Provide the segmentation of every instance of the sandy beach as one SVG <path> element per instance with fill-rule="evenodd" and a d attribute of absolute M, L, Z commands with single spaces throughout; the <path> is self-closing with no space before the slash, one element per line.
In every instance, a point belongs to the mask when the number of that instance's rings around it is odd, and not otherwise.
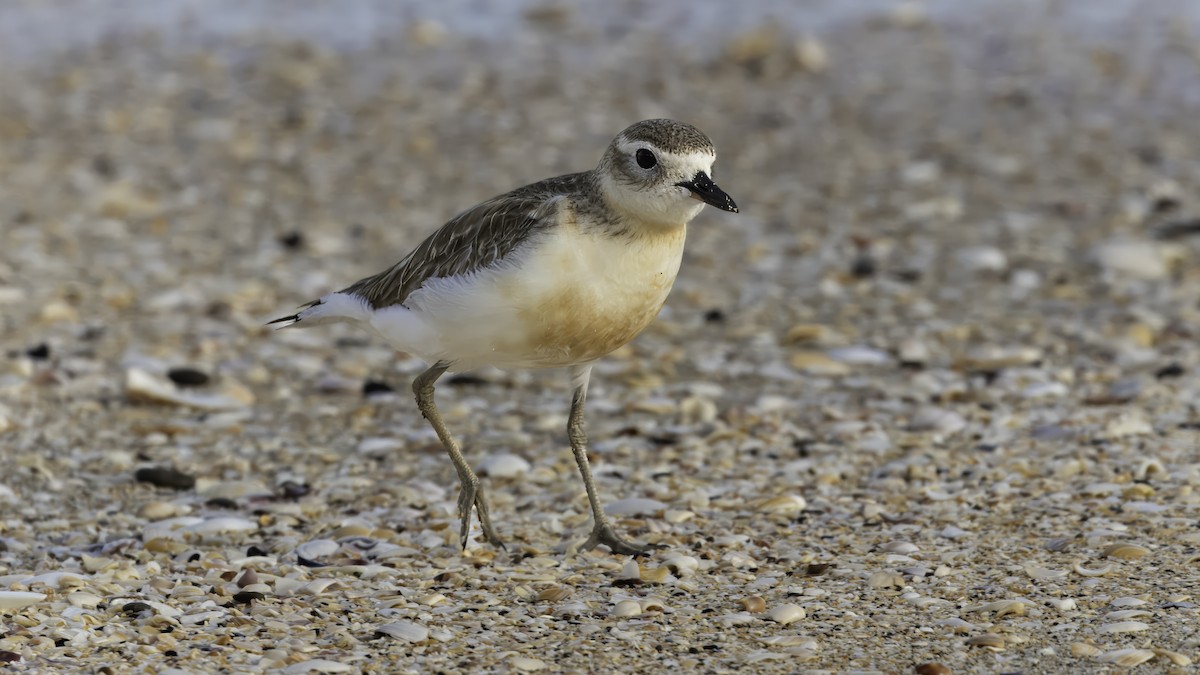
<path fill-rule="evenodd" d="M 340 15 L 321 3 L 164 3 L 159 14 L 122 1 L 22 0 L 0 9 L 0 545 L 0 661 L 12 672 L 728 672 L 999 673 L 1190 672 L 1200 653 L 1200 265 L 1200 115 L 1200 13 L 1185 2 L 751 2 L 734 18 L 684 3 L 622 2 L 595 14 L 574 3 L 508 3 L 487 12 L 457 0 L 423 13 L 418 4 L 362 2 Z M 663 314 L 645 333 L 595 367 L 587 424 L 600 493 L 621 532 L 662 547 L 643 559 L 577 550 L 591 523 L 565 433 L 569 385 L 565 372 L 478 371 L 444 379 L 437 399 L 483 481 L 506 552 L 478 540 L 458 550 L 455 472 L 408 389 L 424 364 L 347 325 L 275 333 L 264 322 L 392 264 L 458 211 L 521 184 L 594 166 L 611 137 L 634 120 L 680 118 L 704 130 L 717 146 L 716 180 L 742 207 L 737 216 L 708 209 L 691 225 L 683 268 Z"/>

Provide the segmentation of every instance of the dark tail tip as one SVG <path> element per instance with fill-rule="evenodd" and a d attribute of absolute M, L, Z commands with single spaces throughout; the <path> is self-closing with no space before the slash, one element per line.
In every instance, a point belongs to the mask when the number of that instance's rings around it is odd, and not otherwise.
<path fill-rule="evenodd" d="M 264 325 L 270 325 L 278 323 L 289 322 L 295 323 L 301 320 L 298 314 L 273 320 L 268 322 Z"/>

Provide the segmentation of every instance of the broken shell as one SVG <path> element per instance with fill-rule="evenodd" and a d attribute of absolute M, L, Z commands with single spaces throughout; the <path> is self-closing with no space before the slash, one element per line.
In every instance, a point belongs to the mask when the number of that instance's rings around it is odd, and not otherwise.
<path fill-rule="evenodd" d="M 14 591 L 0 591 L 0 608 L 6 609 L 19 608 L 34 604 L 47 598 L 46 594 L 41 593 Z"/>
<path fill-rule="evenodd" d="M 1027 601 L 1022 600 L 1011 599 L 998 601 L 966 609 L 967 612 L 993 612 L 996 619 L 1010 614 L 1016 616 L 1024 616 L 1027 603 Z"/>
<path fill-rule="evenodd" d="M 793 516 L 801 512 L 806 508 L 807 504 L 806 500 L 802 497 L 797 495 L 782 495 L 767 500 L 761 503 L 758 508 L 760 512 L 786 515 Z"/>
<path fill-rule="evenodd" d="M 552 602 L 557 602 L 562 600 L 570 595 L 570 591 L 565 588 L 557 586 L 554 586 L 541 590 L 536 596 L 539 601 Z"/>
<path fill-rule="evenodd" d="M 691 556 L 678 556 L 667 559 L 663 562 L 663 566 L 670 570 L 676 576 L 682 578 L 692 576 L 699 566 L 699 560 Z"/>
<path fill-rule="evenodd" d="M 619 602 L 611 610 L 610 615 L 616 617 L 630 617 L 640 615 L 642 612 L 641 604 L 636 600 L 627 599 Z"/>
<path fill-rule="evenodd" d="M 1102 633 L 1114 633 L 1137 632 L 1149 630 L 1150 626 L 1144 622 L 1136 621 L 1120 621 L 1099 626 L 1097 630 Z"/>
<path fill-rule="evenodd" d="M 1027 564 L 1024 568 L 1025 572 L 1033 579 L 1041 581 L 1047 581 L 1060 579 L 1068 576 L 1069 572 L 1065 570 L 1054 570 Z"/>
<path fill-rule="evenodd" d="M 400 621 L 382 625 L 376 628 L 376 633 L 403 640 L 413 643 L 417 643 L 425 641 L 429 636 L 429 629 L 425 627 L 415 623 L 407 621 Z"/>
<path fill-rule="evenodd" d="M 643 613 L 657 612 L 662 613 L 666 608 L 664 602 L 659 598 L 650 595 L 649 597 L 643 598 L 640 602 L 641 609 Z"/>
<path fill-rule="evenodd" d="M 1094 569 L 1084 568 L 1081 562 L 1078 561 L 1072 564 L 1072 570 L 1079 575 L 1089 577 L 1098 577 L 1106 575 L 1112 570 L 1112 565 L 1106 565 L 1102 568 Z"/>
<path fill-rule="evenodd" d="M 641 580 L 641 569 L 637 561 L 631 558 L 624 562 L 621 569 L 619 579 L 624 580 Z"/>
<path fill-rule="evenodd" d="M 508 662 L 517 670 L 525 672 L 533 672 L 542 670 L 548 667 L 547 662 L 535 658 L 520 656 L 514 656 Z"/>
<path fill-rule="evenodd" d="M 1107 613 L 1104 618 L 1109 620 L 1120 621 L 1153 616 L 1152 612 L 1144 610 L 1120 610 Z"/>
<path fill-rule="evenodd" d="M 1124 667 L 1132 667 L 1153 659 L 1156 655 L 1155 651 L 1147 649 L 1122 649 L 1103 653 L 1096 657 L 1101 662 L 1112 663 Z"/>
<path fill-rule="evenodd" d="M 1127 595 L 1122 597 L 1114 599 L 1112 602 L 1108 603 L 1114 607 L 1139 607 L 1147 603 L 1146 601 L 1140 598 L 1136 598 L 1132 596 Z"/>
<path fill-rule="evenodd" d="M 915 671 L 918 675 L 950 675 L 952 672 L 949 667 L 940 663 L 932 662 L 928 662 L 916 666 Z"/>
<path fill-rule="evenodd" d="M 1075 610 L 1078 606 L 1074 598 L 1057 598 L 1048 600 L 1046 603 L 1053 607 L 1060 612 L 1063 612 Z"/>
<path fill-rule="evenodd" d="M 1192 659 L 1184 654 L 1164 649 L 1156 649 L 1158 648 L 1152 650 L 1156 656 L 1164 658 L 1170 661 L 1173 665 L 1180 666 L 1188 666 L 1192 664 Z"/>
<path fill-rule="evenodd" d="M 417 601 L 419 604 L 431 607 L 434 607 L 445 603 L 447 600 L 446 596 L 440 593 L 433 593 L 421 597 Z"/>
<path fill-rule="evenodd" d="M 805 610 L 797 605 L 789 603 L 772 608 L 767 614 L 767 617 L 776 622 L 782 625 L 787 625 L 798 620 L 805 618 L 806 614 Z"/>
<path fill-rule="evenodd" d="M 765 610 L 766 606 L 765 600 L 760 596 L 750 596 L 741 599 L 740 603 L 745 611 L 753 613 L 759 613 Z"/>
<path fill-rule="evenodd" d="M 1071 652 L 1074 657 L 1091 657 L 1100 654 L 1102 650 L 1094 645 L 1089 643 L 1075 643 L 1071 645 Z"/>
<path fill-rule="evenodd" d="M 872 574 L 867 581 L 868 586 L 875 588 L 902 587 L 904 584 L 904 579 L 902 575 L 891 572 L 882 571 Z"/>
<path fill-rule="evenodd" d="M 1126 543 L 1117 543 L 1109 546 L 1104 550 L 1103 555 L 1110 558 L 1117 558 L 1131 560 L 1143 557 L 1150 553 L 1149 549 L 1134 544 Z"/>

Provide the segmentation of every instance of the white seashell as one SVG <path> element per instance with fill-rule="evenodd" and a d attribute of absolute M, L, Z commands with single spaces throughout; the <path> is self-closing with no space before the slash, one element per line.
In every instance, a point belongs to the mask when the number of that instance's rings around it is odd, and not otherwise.
<path fill-rule="evenodd" d="M 179 618 L 179 623 L 187 625 L 199 625 L 222 618 L 226 616 L 226 612 L 219 610 L 211 610 L 207 611 L 203 611 L 191 614 L 181 615 Z"/>
<path fill-rule="evenodd" d="M 640 600 L 640 605 L 643 613 L 652 612 L 663 612 L 666 608 L 662 599 L 652 596 Z"/>
<path fill-rule="evenodd" d="M 1113 621 L 1123 621 L 1131 619 L 1135 619 L 1154 616 L 1152 612 L 1145 610 L 1120 610 L 1107 613 L 1104 618 Z"/>
<path fill-rule="evenodd" d="M 806 617 L 806 613 L 804 609 L 795 604 L 787 603 L 773 608 L 767 612 L 767 617 L 772 620 L 784 626 Z"/>
<path fill-rule="evenodd" d="M 36 585 L 43 585 L 52 588 L 59 589 L 65 586 L 70 587 L 79 586 L 84 583 L 84 579 L 80 575 L 68 572 L 51 572 L 25 578 L 21 583 L 27 587 L 32 587 Z"/>
<path fill-rule="evenodd" d="M 390 455 L 401 450 L 405 447 L 405 443 L 399 439 L 382 437 L 370 437 L 362 439 L 357 447 L 357 452 L 370 456 L 381 456 Z"/>
<path fill-rule="evenodd" d="M 1065 612 L 1075 610 L 1077 606 L 1076 600 L 1072 598 L 1060 598 L 1056 599 L 1051 599 L 1046 602 L 1060 612 Z"/>
<path fill-rule="evenodd" d="M 274 594 L 273 589 L 268 584 L 262 583 L 257 583 L 253 584 L 249 584 L 242 588 L 242 592 L 254 592 L 266 594 Z"/>
<path fill-rule="evenodd" d="M 154 539 L 180 539 L 184 531 L 203 522 L 202 518 L 191 516 L 182 516 L 149 523 L 143 527 L 143 541 L 150 541 Z"/>
<path fill-rule="evenodd" d="M 47 598 L 47 595 L 42 593 L 14 591 L 0 591 L 0 608 L 4 609 L 21 608 L 37 603 Z"/>
<path fill-rule="evenodd" d="M 67 599 L 70 604 L 76 607 L 92 609 L 98 606 L 103 600 L 103 598 L 92 593 L 77 591 L 68 595 Z"/>
<path fill-rule="evenodd" d="M 1110 604 L 1115 607 L 1130 607 L 1139 606 L 1147 604 L 1147 601 L 1139 598 L 1128 596 L 1113 599 Z"/>
<path fill-rule="evenodd" d="M 228 410 L 246 408 L 252 401 L 252 396 L 246 388 L 227 381 L 227 393 L 193 393 L 180 390 L 171 383 L 138 368 L 131 368 L 126 373 L 125 386 L 126 394 L 130 399 L 152 403 L 185 406 L 206 410 Z"/>
<path fill-rule="evenodd" d="M 807 506 L 807 502 L 802 496 L 796 495 L 782 495 L 763 501 L 758 507 L 759 511 L 765 513 L 772 513 L 786 515 L 795 515 L 803 511 Z"/>
<path fill-rule="evenodd" d="M 1025 565 L 1024 570 L 1031 578 L 1041 581 L 1047 581 L 1065 578 L 1070 574 L 1065 570 L 1054 570 L 1032 565 Z"/>
<path fill-rule="evenodd" d="M 1144 547 L 1129 543 L 1122 542 L 1110 545 L 1104 550 L 1103 555 L 1110 558 L 1117 558 L 1131 560 L 1140 558 L 1149 554 L 1150 550 Z"/>
<path fill-rule="evenodd" d="M 692 576 L 699 567 L 699 560 L 691 556 L 677 556 L 666 559 L 662 564 L 667 568 L 676 576 L 682 578 Z"/>
<path fill-rule="evenodd" d="M 313 580 L 304 585 L 303 589 L 299 592 L 312 595 L 318 595 L 339 582 L 335 579 L 326 579 Z"/>
<path fill-rule="evenodd" d="M 665 511 L 668 505 L 660 501 L 646 498 L 630 498 L 611 502 L 604 507 L 605 513 L 611 516 L 633 516 L 638 515 L 653 516 Z"/>
<path fill-rule="evenodd" d="M 1097 656 L 1097 660 L 1107 663 L 1111 663 L 1125 667 L 1132 667 L 1153 659 L 1156 655 L 1155 651 L 1147 649 L 1122 649 L 1104 653 Z"/>
<path fill-rule="evenodd" d="M 528 461 L 521 457 L 513 454 L 501 453 L 486 457 L 479 465 L 479 474 L 500 478 L 514 478 L 526 474 L 531 470 L 532 466 Z"/>
<path fill-rule="evenodd" d="M 716 617 L 717 621 L 727 628 L 733 626 L 749 624 L 756 620 L 754 615 L 748 612 L 743 611 L 738 613 L 728 614 Z"/>
<path fill-rule="evenodd" d="M 967 633 L 976 630 L 976 626 L 960 618 L 956 617 L 939 621 L 938 625 L 944 626 L 957 633 Z"/>
<path fill-rule="evenodd" d="M 319 539 L 306 542 L 297 546 L 294 552 L 298 556 L 310 560 L 316 560 L 333 555 L 339 550 L 340 546 L 337 542 L 327 539 Z"/>
<path fill-rule="evenodd" d="M 254 531 L 258 529 L 258 524 L 253 521 L 234 516 L 220 516 L 187 526 L 187 530 L 194 533 L 206 535 L 211 534 Z"/>
<path fill-rule="evenodd" d="M 1153 649 L 1156 656 L 1164 658 L 1170 661 L 1173 665 L 1185 667 L 1191 665 L 1193 661 L 1190 657 L 1180 653 L 1164 649 L 1157 649 Z"/>
<path fill-rule="evenodd" d="M 616 617 L 630 617 L 640 615 L 642 611 L 641 603 L 635 600 L 627 599 L 619 602 L 611 610 L 610 615 Z"/>
<path fill-rule="evenodd" d="M 1011 614 L 1017 616 L 1021 616 L 1025 614 L 1025 609 L 1028 602 L 1022 599 L 1011 599 L 989 603 L 964 610 L 967 612 L 990 612 L 995 614 L 995 618 L 999 618 Z"/>
<path fill-rule="evenodd" d="M 287 675 L 295 675 L 307 673 L 337 673 L 350 672 L 356 670 L 356 667 L 325 659 L 312 659 L 305 661 L 293 664 L 279 671 Z"/>
<path fill-rule="evenodd" d="M 1112 569 L 1112 565 L 1106 565 L 1102 568 L 1094 569 L 1084 568 L 1081 562 L 1077 561 L 1072 566 L 1072 570 L 1079 575 L 1089 577 L 1099 577 L 1108 574 Z"/>
<path fill-rule="evenodd" d="M 930 432 L 945 435 L 952 435 L 964 429 L 967 425 L 967 421 L 959 414 L 953 411 L 935 407 L 925 407 L 918 410 L 911 419 L 909 426 L 911 431 L 918 432 Z"/>
<path fill-rule="evenodd" d="M 435 607 L 443 604 L 447 602 L 447 597 L 440 593 L 432 593 L 418 598 L 417 602 L 420 604 L 431 607 Z"/>
<path fill-rule="evenodd" d="M 875 588 L 901 587 L 904 586 L 904 580 L 902 575 L 892 572 L 880 571 L 872 574 L 867 581 L 868 586 Z"/>
<path fill-rule="evenodd" d="M 298 592 L 305 587 L 308 582 L 292 578 L 282 577 L 278 577 L 274 579 L 275 594 L 282 596 L 289 596 Z"/>
<path fill-rule="evenodd" d="M 526 672 L 533 672 L 542 670 L 548 667 L 547 663 L 539 659 L 521 656 L 514 656 L 508 661 L 516 670 Z"/>
<path fill-rule="evenodd" d="M 421 625 L 408 621 L 399 621 L 382 625 L 376 628 L 376 633 L 413 643 L 417 643 L 422 642 L 429 638 L 429 629 Z"/>
<path fill-rule="evenodd" d="M 663 517 L 668 523 L 675 524 L 683 523 L 695 517 L 695 512 L 688 510 L 669 509 L 663 513 Z"/>
<path fill-rule="evenodd" d="M 887 543 L 881 547 L 881 551 L 902 555 L 910 555 L 919 551 L 919 547 L 909 542 L 897 541 Z"/>
<path fill-rule="evenodd" d="M 1075 643 L 1071 645 L 1071 652 L 1073 656 L 1080 657 L 1091 657 L 1100 654 L 1102 650 L 1098 647 L 1089 643 Z"/>
<path fill-rule="evenodd" d="M 1114 633 L 1137 632 L 1149 630 L 1150 626 L 1144 622 L 1136 621 L 1120 621 L 1113 623 L 1105 624 L 1098 627 L 1098 632 L 1105 633 Z"/>
<path fill-rule="evenodd" d="M 620 574 L 619 579 L 626 580 L 641 580 L 641 570 L 639 565 L 634 559 L 630 558 L 623 563 Z"/>
<path fill-rule="evenodd" d="M 818 640 L 810 637 L 795 635 L 780 635 L 762 639 L 761 642 L 770 646 L 789 648 L 798 647 L 815 651 L 819 648 Z"/>

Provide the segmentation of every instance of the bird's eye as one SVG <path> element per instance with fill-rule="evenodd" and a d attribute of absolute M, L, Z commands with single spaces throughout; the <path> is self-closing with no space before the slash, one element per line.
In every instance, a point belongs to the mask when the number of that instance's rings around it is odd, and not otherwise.
<path fill-rule="evenodd" d="M 657 160 L 654 154 L 645 148 L 637 150 L 635 154 L 635 158 L 639 166 L 644 169 L 651 169 L 657 165 Z"/>

